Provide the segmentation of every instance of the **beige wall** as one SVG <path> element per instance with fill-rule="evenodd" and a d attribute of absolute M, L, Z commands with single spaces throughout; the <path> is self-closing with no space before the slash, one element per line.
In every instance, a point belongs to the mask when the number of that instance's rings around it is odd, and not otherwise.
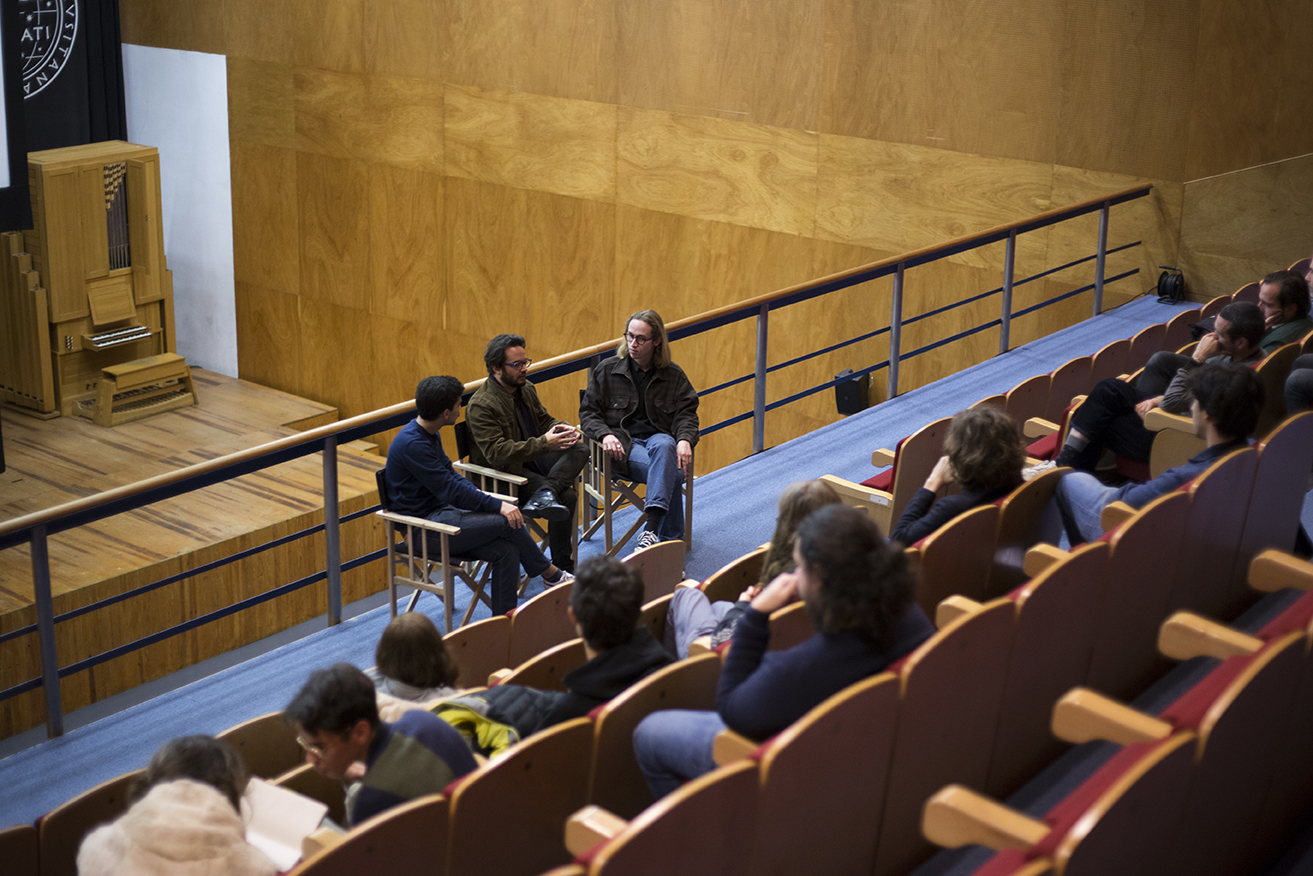
<path fill-rule="evenodd" d="M 1145 272 L 1108 290 L 1113 305 L 1148 288 L 1160 263 L 1183 263 L 1196 294 L 1213 294 L 1308 254 L 1307 214 L 1313 183 L 1304 155 L 1313 151 L 1313 88 L 1298 35 L 1309 33 L 1313 6 L 1302 0 L 1239 5 L 1218 0 L 1030 0 L 1004 5 L 948 0 L 895 3 L 837 0 L 120 0 L 125 42 L 227 54 L 240 376 L 334 404 L 350 415 L 403 399 L 425 373 L 480 377 L 482 344 L 496 331 L 522 331 L 538 360 L 615 336 L 625 313 L 653 305 L 669 320 L 1137 183 L 1154 182 L 1154 196 L 1114 211 L 1111 244 L 1143 240 L 1146 246 L 1110 260 L 1110 273 L 1138 266 Z M 772 362 L 887 322 L 889 286 L 884 282 L 772 314 Z M 1001 245 L 908 273 L 907 316 L 1000 285 Z M 751 370 L 753 328 L 747 322 L 674 347 L 676 357 L 703 387 Z M 1092 217 L 1022 238 L 1017 270 L 1029 274 L 1092 251 L 1096 224 Z M 883 338 L 771 376 L 772 400 L 884 356 Z M 979 361 L 998 349 L 990 330 L 903 364 L 903 390 Z M 775 443 L 836 418 L 827 394 L 771 415 L 767 441 Z M 971 306 L 908 330 L 904 351 L 997 314 L 995 305 Z M 1014 345 L 1089 313 L 1088 294 L 1018 321 Z M 742 423 L 706 440 L 698 469 L 720 466 L 750 451 L 750 426 Z M 1090 281 L 1088 265 L 1021 288 L 1017 307 Z M 750 405 L 750 383 L 704 401 L 704 424 L 735 414 Z M 548 406 L 566 415 L 582 379 L 547 386 Z"/>

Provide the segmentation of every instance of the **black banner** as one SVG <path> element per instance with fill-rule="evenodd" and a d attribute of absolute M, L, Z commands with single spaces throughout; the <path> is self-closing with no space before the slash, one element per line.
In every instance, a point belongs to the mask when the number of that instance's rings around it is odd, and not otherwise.
<path fill-rule="evenodd" d="M 19 43 L 23 65 L 23 82 L 27 152 L 127 137 L 117 0 L 4 0 L 17 4 L 19 19 Z"/>

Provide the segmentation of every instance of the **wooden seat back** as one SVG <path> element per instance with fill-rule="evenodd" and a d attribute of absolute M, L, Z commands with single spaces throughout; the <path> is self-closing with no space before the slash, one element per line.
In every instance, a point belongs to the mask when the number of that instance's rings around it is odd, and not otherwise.
<path fill-rule="evenodd" d="M 1250 446 L 1232 452 L 1216 462 L 1190 486 L 1191 504 L 1189 518 L 1182 543 L 1181 557 L 1171 609 L 1188 609 L 1226 623 L 1254 601 L 1254 594 L 1245 586 L 1243 574 L 1235 576 L 1239 538 L 1243 532 L 1257 460 L 1257 451 Z"/>
<path fill-rule="evenodd" d="M 398 805 L 375 816 L 349 831 L 344 841 L 315 855 L 292 870 L 289 876 L 359 876 L 366 873 L 402 873 L 412 871 L 422 860 L 425 874 L 445 875 L 448 831 L 448 801 L 443 795 L 428 795 Z"/>
<path fill-rule="evenodd" d="M 1005 413 L 1012 418 L 1016 426 L 1018 437 L 1023 438 L 1022 428 L 1027 420 L 1036 417 L 1044 417 L 1048 410 L 1052 379 L 1049 374 L 1041 374 L 1024 380 L 1007 392 L 1004 405 Z"/>
<path fill-rule="evenodd" d="M 920 834 L 919 825 L 925 799 L 945 785 L 959 783 L 978 788 L 985 786 L 1006 676 L 1006 665 L 1013 632 L 1015 607 L 1010 600 L 996 600 L 951 622 L 906 658 L 900 669 L 901 698 L 889 783 L 876 852 L 875 876 L 891 876 L 908 872 L 933 851 Z"/>
<path fill-rule="evenodd" d="M 931 422 L 909 435 L 898 448 L 893 480 L 889 491 L 888 520 L 876 520 L 882 534 L 887 535 L 902 513 L 911 497 L 920 487 L 943 452 L 943 444 L 952 418 L 942 418 Z"/>
<path fill-rule="evenodd" d="M 1092 359 L 1090 381 L 1091 388 L 1101 380 L 1110 377 L 1115 377 L 1133 370 L 1128 367 L 1130 359 L 1130 339 L 1121 339 L 1108 344 L 1095 353 Z"/>
<path fill-rule="evenodd" d="M 593 723 L 586 718 L 578 718 L 540 731 L 450 787 L 450 837 L 447 870 L 448 874 L 516 876 L 534 876 L 552 867 L 569 863 L 570 857 L 562 843 L 564 825 L 569 816 L 587 803 L 588 766 L 592 747 Z"/>
<path fill-rule="evenodd" d="M 511 618 L 501 615 L 467 624 L 445 635 L 443 641 L 448 654 L 455 662 L 459 670 L 455 686 L 459 688 L 485 686 L 490 673 L 505 667 L 520 665 L 509 660 L 509 647 L 512 624 Z"/>
<path fill-rule="evenodd" d="M 666 876 L 678 873 L 700 873 L 745 876 L 749 873 L 749 854 L 757 803 L 757 766 L 749 761 L 737 761 L 691 781 L 647 809 L 593 855 L 588 871 L 591 876 Z"/>
<path fill-rule="evenodd" d="M 654 801 L 634 756 L 632 741 L 634 727 L 649 713 L 661 709 L 713 709 L 721 665 L 720 654 L 708 653 L 680 661 L 655 672 L 596 710 L 594 743 L 590 769 L 589 802 L 603 807 L 624 818 L 633 818 Z"/>
<path fill-rule="evenodd" d="M 961 514 L 919 543 L 919 571 L 916 600 L 929 617 L 934 617 L 936 606 L 945 598 L 952 595 L 961 595 L 983 602 L 997 542 L 999 509 L 995 504 L 987 504 Z"/>
<path fill-rule="evenodd" d="M 1053 499 L 1058 483 L 1070 469 L 1054 468 L 1024 483 L 1003 499 L 1000 505 L 998 532 L 993 562 L 985 592 L 988 599 L 1008 592 L 1026 580 L 1023 565 L 1025 552 L 1037 543 L 1044 542 L 1056 545 L 1060 538 L 1062 529 L 1060 517 Z"/>
<path fill-rule="evenodd" d="M 65 802 L 37 820 L 36 828 L 39 835 L 39 859 L 42 876 L 77 876 L 76 855 L 83 839 L 97 826 L 114 820 L 126 812 L 130 805 L 129 795 L 144 771 L 137 770 L 102 783 Z"/>
<path fill-rule="evenodd" d="M 1285 551 L 1293 549 L 1306 494 L 1307 478 L 1300 479 L 1298 473 L 1313 470 L 1313 412 L 1306 411 L 1298 414 L 1277 426 L 1260 444 L 1248 511 L 1240 544 L 1238 561 L 1246 570 L 1253 557 L 1266 548 L 1273 547 Z"/>
<path fill-rule="evenodd" d="M 518 605 L 510 614 L 509 662 L 503 665 L 517 666 L 549 648 L 576 637 L 578 633 L 567 612 L 573 582 L 567 582 L 550 588 Z"/>
<path fill-rule="evenodd" d="M 703 583 L 702 589 L 709 601 L 734 601 L 748 587 L 756 583 L 761 573 L 769 547 L 761 546 L 732 561 L 714 573 Z"/>
<path fill-rule="evenodd" d="M 1099 610 L 1098 629 L 1086 683 L 1094 690 L 1129 702 L 1170 667 L 1157 650 L 1158 629 L 1169 613 L 1189 512 L 1189 494 L 1176 490 L 1149 503 L 1108 537 L 1111 552 L 1107 571 L 1105 597 Z"/>
<path fill-rule="evenodd" d="M 642 576 L 644 584 L 644 603 L 673 592 L 675 588 L 684 578 L 684 563 L 686 548 L 684 541 L 666 541 L 635 552 L 623 559 L 622 563 L 638 570 Z"/>
<path fill-rule="evenodd" d="M 1212 299 L 1200 307 L 1199 321 L 1215 316 L 1228 304 L 1232 302 L 1232 295 L 1223 295 Z"/>
<path fill-rule="evenodd" d="M 1131 338 L 1127 362 L 1128 370 L 1134 370 L 1142 368 L 1153 354 L 1164 349 L 1164 345 L 1167 333 L 1167 327 L 1165 323 L 1155 323 L 1142 329 Z"/>
<path fill-rule="evenodd" d="M 1061 422 L 1064 412 L 1075 396 L 1088 394 L 1091 384 L 1092 356 L 1083 356 L 1068 361 L 1053 372 L 1050 377 L 1049 397 L 1042 418 L 1054 423 Z"/>
<path fill-rule="evenodd" d="M 889 672 L 853 684 L 818 705 L 767 744 L 760 762 L 758 811 L 749 871 L 753 873 L 824 873 L 839 876 L 869 874 L 874 861 L 875 839 L 881 820 L 898 713 L 899 679 Z"/>
<path fill-rule="evenodd" d="M 675 594 L 671 593 L 657 598 L 643 605 L 637 626 L 647 628 L 655 640 L 660 643 L 664 641 L 667 619 L 670 605 Z"/>
<path fill-rule="evenodd" d="M 1260 298 L 1260 284 L 1257 282 L 1251 282 L 1241 287 L 1231 295 L 1231 303 L 1244 302 L 1248 302 L 1258 305 Z"/>
<path fill-rule="evenodd" d="M 11 876 L 38 876 L 39 839 L 37 829 L 32 824 L 19 824 L 0 831 L 0 860 L 5 861 L 5 872 Z"/>
<path fill-rule="evenodd" d="M 1176 315 L 1167 322 L 1162 346 L 1162 350 L 1174 351 L 1191 342 L 1192 338 L 1190 327 L 1192 323 L 1198 322 L 1200 318 L 1200 308 L 1192 308 Z"/>
<path fill-rule="evenodd" d="M 1009 796 L 1064 751 L 1067 746 L 1053 736 L 1049 726 L 1053 703 L 1071 688 L 1085 683 L 1097 633 L 1099 612 L 1104 599 L 1109 552 L 1107 544 L 1095 543 L 1080 546 L 1063 560 L 1047 568 L 1015 593 L 1016 619 L 1006 681 L 985 791 L 1000 798 Z"/>
<path fill-rule="evenodd" d="M 282 711 L 269 713 L 246 721 L 218 734 L 216 738 L 226 741 L 238 751 L 250 775 L 268 779 L 280 775 L 303 763 L 304 753 L 296 739 L 296 731 L 284 717 Z"/>
<path fill-rule="evenodd" d="M 1255 369 L 1262 383 L 1264 391 L 1264 402 L 1254 434 L 1255 438 L 1263 438 L 1285 418 L 1286 412 L 1284 393 L 1284 386 L 1294 361 L 1302 353 L 1301 344 L 1291 343 L 1282 346 L 1267 356 Z"/>
<path fill-rule="evenodd" d="M 328 807 L 327 816 L 339 825 L 347 824 L 347 816 L 345 808 L 345 790 L 342 781 L 327 776 L 315 769 L 312 765 L 304 763 L 272 779 L 272 783 L 322 803 Z"/>
<path fill-rule="evenodd" d="M 770 633 L 768 649 L 772 651 L 785 650 L 793 647 L 811 638 L 815 631 L 811 617 L 804 602 L 798 601 L 772 612 L 769 619 Z"/>
<path fill-rule="evenodd" d="M 563 676 L 586 662 L 586 654 L 582 638 L 576 638 L 552 647 L 536 655 L 513 669 L 512 673 L 500 682 L 504 684 L 516 684 L 546 690 L 565 691 Z"/>

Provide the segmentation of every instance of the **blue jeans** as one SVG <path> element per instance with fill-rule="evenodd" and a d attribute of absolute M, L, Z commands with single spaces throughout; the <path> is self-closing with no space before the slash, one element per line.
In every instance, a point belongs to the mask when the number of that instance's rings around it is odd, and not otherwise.
<path fill-rule="evenodd" d="M 679 469 L 676 450 L 677 442 L 673 436 L 663 433 L 656 433 L 646 438 L 634 439 L 622 474 L 647 485 L 645 503 L 648 507 L 666 511 L 657 535 L 663 540 L 678 540 L 684 538 L 684 511 L 679 489 L 684 477 Z"/>
<path fill-rule="evenodd" d="M 712 754 L 715 736 L 727 727 L 717 712 L 674 709 L 654 712 L 645 717 L 634 730 L 633 743 L 636 759 L 655 798 L 659 799 L 677 788 L 684 782 L 716 769 Z"/>
<path fill-rule="evenodd" d="M 1103 509 L 1111 502 L 1118 489 L 1104 485 L 1093 475 L 1083 472 L 1074 472 L 1063 476 L 1056 489 L 1056 500 L 1071 546 L 1098 539 L 1104 532 L 1100 519 Z"/>
<path fill-rule="evenodd" d="M 450 556 L 487 561 L 491 569 L 491 599 L 493 616 L 504 614 L 514 608 L 518 601 L 519 567 L 523 565 L 525 573 L 531 577 L 540 576 L 551 564 L 533 540 L 527 525 L 513 530 L 506 518 L 499 513 L 477 512 L 449 508 L 432 513 L 427 519 L 460 528 L 461 532 L 449 539 Z M 440 549 L 435 538 L 430 538 L 429 557 L 434 557 Z"/>

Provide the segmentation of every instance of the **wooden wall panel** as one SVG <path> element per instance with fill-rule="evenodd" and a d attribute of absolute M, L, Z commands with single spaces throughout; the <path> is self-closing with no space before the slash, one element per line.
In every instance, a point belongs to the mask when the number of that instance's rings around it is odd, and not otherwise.
<path fill-rule="evenodd" d="M 304 368 L 298 307 L 299 297 L 291 293 L 238 281 L 235 288 L 235 297 L 238 344 L 238 368 L 242 378 L 263 385 L 298 394 L 303 389 L 301 376 Z"/>
<path fill-rule="evenodd" d="M 519 93 L 486 91 L 473 87 L 447 85 L 444 94 L 444 150 L 446 175 L 589 199 L 611 201 L 615 198 L 617 106 Z"/>
<path fill-rule="evenodd" d="M 644 0 L 616 0 L 618 27 L 617 44 L 619 99 L 621 105 L 722 118 L 813 131 L 818 125 L 819 85 L 825 0 L 672 0 L 663 3 Z"/>
<path fill-rule="evenodd" d="M 1228 293 L 1273 271 L 1285 268 L 1295 261 L 1308 256 L 1310 247 L 1309 229 L 1313 227 L 1313 156 L 1302 157 L 1185 184 L 1181 233 L 1181 266 L 1186 274 L 1192 298 L 1203 300 Z"/>
<path fill-rule="evenodd" d="M 1058 122 L 1058 164 L 1177 181 L 1185 179 L 1185 146 L 1199 32 L 1198 15 L 1200 0 L 1170 0 L 1153 3 L 1130 0 L 1093 4 L 1070 0 L 1063 4 L 1067 25 L 1061 41 L 1062 104 Z"/>
<path fill-rule="evenodd" d="M 616 103 L 615 36 L 615 0 L 447 0 L 449 81 L 497 91 L 519 91 L 552 97 L 569 98 L 610 103 Z"/>
<path fill-rule="evenodd" d="M 221 54 L 226 51 L 226 0 L 190 0 L 186 2 L 171 0 L 124 0 L 119 5 L 121 40 L 126 43 Z"/>
<path fill-rule="evenodd" d="M 370 312 L 431 326 L 440 325 L 444 299 L 443 246 L 443 195 L 444 177 L 376 163 L 368 168 Z"/>
<path fill-rule="evenodd" d="M 299 150 L 342 158 L 353 158 L 442 173 L 442 102 L 441 85 L 423 80 L 384 76 L 351 75 L 298 67 L 294 73 L 296 146 Z"/>
<path fill-rule="evenodd" d="M 364 43 L 366 12 L 369 4 L 364 0 L 293 0 L 292 34 L 294 63 L 298 66 L 353 73 L 362 73 L 366 70 Z"/>
<path fill-rule="evenodd" d="M 1271 0 L 1258 4 L 1234 4 L 1218 0 L 1199 0 L 1199 47 L 1190 104 L 1189 153 L 1185 179 L 1192 180 L 1313 152 L 1313 70 L 1306 60 L 1308 36 L 1313 27 L 1313 6 L 1303 0 Z"/>
<path fill-rule="evenodd" d="M 299 254 L 297 172 L 297 156 L 293 151 L 230 141 L 233 212 L 234 273 L 237 281 L 293 293 L 299 288 Z"/>
<path fill-rule="evenodd" d="M 270 62 L 291 65 L 294 59 L 293 44 L 294 0 L 226 0 L 227 53 L 230 61 L 235 58 Z"/>
<path fill-rule="evenodd" d="M 227 75 L 229 118 L 229 137 L 234 140 L 290 149 L 296 146 L 292 67 L 287 64 L 248 60 L 231 57 L 227 59 Z"/>
<path fill-rule="evenodd" d="M 614 205 L 452 178 L 446 180 L 447 302 L 445 328 L 486 340 L 501 330 L 534 337 L 535 358 L 545 359 L 608 336 L 615 324 L 596 302 L 610 300 L 614 292 Z"/>
<path fill-rule="evenodd" d="M 813 233 L 816 204 L 817 136 L 794 130 L 656 111 L 621 108 L 619 115 L 617 183 L 619 204 L 807 236 Z"/>
<path fill-rule="evenodd" d="M 825 135 L 821 136 L 816 236 L 830 240 L 902 252 L 936 244 L 1051 208 L 1052 165 L 982 157 L 930 148 Z"/>
<path fill-rule="evenodd" d="M 388 398 L 380 399 L 376 389 L 374 355 L 369 336 L 361 331 L 364 324 L 360 310 L 302 296 L 298 299 L 303 378 L 298 394 L 333 405 L 338 408 L 343 419 L 367 412 L 396 400 Z M 318 351 L 317 355 L 304 355 L 306 350 Z"/>
<path fill-rule="evenodd" d="M 364 71 L 377 75 L 406 77 L 441 82 L 445 73 L 446 3 L 435 0 L 375 0 L 367 5 L 362 31 Z"/>
<path fill-rule="evenodd" d="M 369 210 L 370 206 L 370 167 L 363 162 L 325 157 L 298 151 L 296 179 L 300 233 L 300 293 L 302 297 L 368 311 L 371 283 Z"/>

